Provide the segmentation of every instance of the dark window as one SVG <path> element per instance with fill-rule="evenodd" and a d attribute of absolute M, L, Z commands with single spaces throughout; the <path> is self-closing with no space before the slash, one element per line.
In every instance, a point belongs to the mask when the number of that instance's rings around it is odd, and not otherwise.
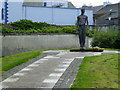
<path fill-rule="evenodd" d="M 2 21 L 4 18 L 4 10 L 3 7 L 1 13 L 2 11 Z"/>
<path fill-rule="evenodd" d="M 45 1 L 44 4 L 45 8 L 47 5 L 47 3 Z"/>

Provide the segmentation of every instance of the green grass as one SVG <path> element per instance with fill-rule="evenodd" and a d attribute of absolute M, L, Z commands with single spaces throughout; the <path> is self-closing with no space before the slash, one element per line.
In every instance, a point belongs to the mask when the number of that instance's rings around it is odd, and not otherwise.
<path fill-rule="evenodd" d="M 120 49 L 115 49 L 109 48 L 105 48 L 105 50 L 111 50 L 116 51 L 120 51 Z"/>
<path fill-rule="evenodd" d="M 2 67 L 0 64 L 0 68 L 1 67 L 3 68 L 1 69 L 0 70 L 2 70 L 2 72 L 3 72 L 7 71 L 14 67 L 26 62 L 31 59 L 36 57 L 40 55 L 43 50 L 39 50 L 35 51 L 31 51 L 17 54 L 3 57 L 4 58 L 0 58 L 0 62 L 2 62 Z"/>
<path fill-rule="evenodd" d="M 75 80 L 71 88 L 118 88 L 118 82 L 120 82 L 120 78 L 118 81 L 118 63 L 120 63 L 120 55 L 116 54 L 110 54 L 112 55 L 107 55 L 95 56 L 85 57 L 80 67 Z"/>

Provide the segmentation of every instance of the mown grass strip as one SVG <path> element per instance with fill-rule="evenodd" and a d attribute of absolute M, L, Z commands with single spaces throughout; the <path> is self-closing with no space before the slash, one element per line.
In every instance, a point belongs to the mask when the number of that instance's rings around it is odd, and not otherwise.
<path fill-rule="evenodd" d="M 120 55 L 116 54 L 110 54 L 112 55 L 107 55 L 95 56 L 85 57 L 81 65 L 80 66 L 80 67 L 75 80 L 71 88 L 118 88 L 118 87 L 120 80 L 118 77 L 118 63 L 120 63 Z"/>
<path fill-rule="evenodd" d="M 111 50 L 116 51 L 120 51 L 120 49 L 115 49 L 109 48 L 105 48 L 105 50 Z"/>
<path fill-rule="evenodd" d="M 36 57 L 40 55 L 43 50 L 38 50 L 36 51 L 31 51 L 17 54 L 3 57 L 2 60 L 2 71 L 7 71 L 12 68 L 26 62 L 31 59 Z"/>

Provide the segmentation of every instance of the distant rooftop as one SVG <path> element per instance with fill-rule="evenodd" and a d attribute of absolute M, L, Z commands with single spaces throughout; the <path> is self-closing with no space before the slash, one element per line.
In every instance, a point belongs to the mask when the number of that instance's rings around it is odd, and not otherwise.
<path fill-rule="evenodd" d="M 102 13 L 106 13 L 111 12 L 118 11 L 118 3 L 114 4 L 110 4 L 105 6 L 98 11 L 97 14 Z"/>
<path fill-rule="evenodd" d="M 43 7 L 41 6 L 48 7 L 58 7 L 71 8 L 77 8 L 70 2 L 67 1 L 69 0 L 24 0 L 23 5 L 24 6 L 34 6 Z"/>
<path fill-rule="evenodd" d="M 67 2 L 69 0 L 24 0 L 24 2 L 45 2 L 43 1 L 48 2 Z"/>
<path fill-rule="evenodd" d="M 97 12 L 98 11 L 104 7 L 103 5 L 99 5 L 101 6 L 97 6 L 93 7 L 93 14 L 96 14 Z"/>
<path fill-rule="evenodd" d="M 95 11 L 94 12 L 95 16 L 93 17 L 98 18 L 100 18 L 98 17 L 104 16 L 106 20 L 107 18 L 108 20 L 108 17 L 114 18 L 118 18 L 118 4 L 120 3 L 115 3 L 117 4 L 110 4 L 105 6 L 95 7 L 94 6 L 94 10 L 97 10 Z M 97 9 L 98 7 L 98 11 Z"/>

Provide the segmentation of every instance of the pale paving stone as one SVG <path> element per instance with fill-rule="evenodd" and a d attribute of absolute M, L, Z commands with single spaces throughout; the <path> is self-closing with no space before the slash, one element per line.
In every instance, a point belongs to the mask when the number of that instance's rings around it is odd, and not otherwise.
<path fill-rule="evenodd" d="M 46 56 L 46 57 L 43 58 L 49 58 L 47 59 L 52 58 L 56 59 L 61 57 L 50 56 Z"/>
<path fill-rule="evenodd" d="M 73 61 L 75 59 L 73 58 L 71 59 L 64 59 L 68 61 Z"/>
<path fill-rule="evenodd" d="M 20 71 L 29 71 L 34 69 L 31 68 L 25 68 Z"/>
<path fill-rule="evenodd" d="M 37 67 L 41 64 L 32 64 L 27 67 Z"/>
<path fill-rule="evenodd" d="M 17 73 L 12 76 L 24 76 L 26 74 L 24 73 Z"/>
<path fill-rule="evenodd" d="M 46 79 L 42 82 L 45 83 L 55 83 L 59 80 L 55 79 Z"/>
<path fill-rule="evenodd" d="M 65 61 L 61 63 L 69 64 L 73 61 Z"/>
<path fill-rule="evenodd" d="M 83 59 L 85 57 L 74 57 L 77 59 Z"/>
<path fill-rule="evenodd" d="M 45 61 L 49 59 L 43 59 L 45 58 L 41 59 L 39 60 L 41 61 Z"/>
<path fill-rule="evenodd" d="M 48 76 L 52 76 L 59 77 L 64 73 L 52 73 Z"/>
<path fill-rule="evenodd" d="M 66 67 L 66 68 L 70 65 L 60 65 L 57 67 Z"/>
<path fill-rule="evenodd" d="M 18 78 L 8 78 L 3 81 L 4 82 L 15 82 L 20 79 Z"/>
<path fill-rule="evenodd" d="M 67 69 L 65 68 L 63 69 L 59 68 L 54 70 L 57 71 L 63 72 Z"/>

